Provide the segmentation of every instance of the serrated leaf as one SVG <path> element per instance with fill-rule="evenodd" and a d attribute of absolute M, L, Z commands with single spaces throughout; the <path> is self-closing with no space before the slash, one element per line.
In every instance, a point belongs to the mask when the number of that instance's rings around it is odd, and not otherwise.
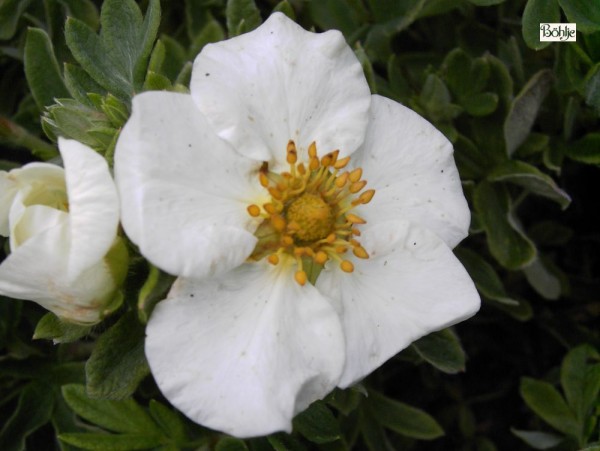
<path fill-rule="evenodd" d="M 37 28 L 30 28 L 27 32 L 27 36 L 25 44 L 24 58 L 25 74 L 32 94 L 40 110 L 49 105 L 55 103 L 54 99 L 57 98 L 69 97 L 69 93 L 63 81 L 59 66 L 55 56 L 52 43 L 44 30 Z"/>
<path fill-rule="evenodd" d="M 509 112 L 504 123 L 504 135 L 506 143 L 506 151 L 509 156 L 523 143 L 529 134 L 537 116 L 540 106 L 548 93 L 554 80 L 554 76 L 551 70 L 545 69 L 534 74 L 525 86 L 513 101 Z"/>
<path fill-rule="evenodd" d="M 553 179 L 535 167 L 527 163 L 520 161 L 511 160 L 494 168 L 488 176 L 488 180 L 496 182 L 508 182 L 516 184 L 528 189 L 532 193 L 546 197 L 556 202 L 564 209 L 568 207 L 571 201 L 570 196 L 556 185 Z"/>
<path fill-rule="evenodd" d="M 258 27 L 262 22 L 259 11 L 254 1 L 255 0 L 227 0 L 226 13 L 227 28 L 230 37 L 238 35 L 252 30 Z"/>
<path fill-rule="evenodd" d="M 563 360 L 561 367 L 561 382 L 567 401 L 572 408 L 581 424 L 585 422 L 586 418 L 597 401 L 600 390 L 600 353 L 590 345 L 585 344 L 572 349 Z"/>
<path fill-rule="evenodd" d="M 528 0 L 523 13 L 522 24 L 522 31 L 523 37 L 527 46 L 535 50 L 542 49 L 553 43 L 548 41 L 540 42 L 540 23 L 560 23 L 560 12 L 557 0 Z"/>
<path fill-rule="evenodd" d="M 413 343 L 412 346 L 421 357 L 439 370 L 449 374 L 455 374 L 459 372 L 464 371 L 465 367 L 466 356 L 457 335 L 450 329 L 443 330 L 431 333 Z"/>
<path fill-rule="evenodd" d="M 600 30 L 600 10 L 597 3 L 587 0 L 558 0 L 558 1 L 566 16 L 569 22 L 577 24 L 577 30 L 584 33 L 592 33 Z"/>
<path fill-rule="evenodd" d="M 370 390 L 367 401 L 376 420 L 382 425 L 404 436 L 424 440 L 432 440 L 445 434 L 443 430 L 433 417 L 422 410 L 388 398 L 381 394 Z"/>
<path fill-rule="evenodd" d="M 3 451 L 20 451 L 25 449 L 25 439 L 32 433 L 48 422 L 51 416 L 54 404 L 54 392 L 42 383 L 31 383 L 24 388 L 19 396 L 19 400 L 15 410 L 5 423 L 0 431 L 0 449 Z"/>
<path fill-rule="evenodd" d="M 154 435 L 136 434 L 121 434 L 117 435 L 113 434 L 93 433 L 65 433 L 58 436 L 59 440 L 85 450 L 106 451 L 123 451 L 144 450 L 157 447 L 164 443 L 164 439 L 159 436 Z"/>
<path fill-rule="evenodd" d="M 89 398 L 85 392 L 84 385 L 70 384 L 62 387 L 63 396 L 70 408 L 74 410 L 76 414 L 88 421 L 105 429 L 115 432 L 154 435 L 160 434 L 160 431 L 147 412 L 132 399 L 122 400 L 118 401 L 93 399 Z"/>
<path fill-rule="evenodd" d="M 574 437 L 578 437 L 579 425 L 573 413 L 567 405 L 564 399 L 556 389 L 550 384 L 546 382 L 525 377 L 521 379 L 520 390 L 521 396 L 529 407 L 539 416 L 545 421 L 559 431 Z"/>
<path fill-rule="evenodd" d="M 91 355 L 86 364 L 87 394 L 92 398 L 117 399 L 123 399 L 133 394 L 142 379 L 149 374 L 149 369 L 144 352 L 144 328 L 137 320 L 134 312 L 129 312 L 99 338 Z"/>
<path fill-rule="evenodd" d="M 480 293 L 485 297 L 506 305 L 518 306 L 519 302 L 509 297 L 506 292 L 502 281 L 493 267 L 478 254 L 466 248 L 459 247 L 453 250 L 473 280 Z"/>
<path fill-rule="evenodd" d="M 487 236 L 488 247 L 493 255 L 501 265 L 509 269 L 520 269 L 531 263 L 535 258 L 537 254 L 534 244 L 525 235 L 512 217 L 510 199 L 509 194 L 503 186 L 482 181 L 475 189 L 473 202 Z"/>
<path fill-rule="evenodd" d="M 51 339 L 56 343 L 67 343 L 75 341 L 89 333 L 92 327 L 68 323 L 63 321 L 51 312 L 49 312 L 42 317 L 38 323 L 34 332 L 33 339 Z"/>
<path fill-rule="evenodd" d="M 540 431 L 527 431 L 511 428 L 511 432 L 530 446 L 535 449 L 543 450 L 552 448 L 561 443 L 565 437 L 554 434 Z"/>
<path fill-rule="evenodd" d="M 302 435 L 311 442 L 319 444 L 328 443 L 336 440 L 341 437 L 341 432 L 338 424 L 335 418 L 329 409 L 321 402 L 315 402 L 307 409 L 296 416 L 293 421 L 294 430 L 298 431 Z"/>

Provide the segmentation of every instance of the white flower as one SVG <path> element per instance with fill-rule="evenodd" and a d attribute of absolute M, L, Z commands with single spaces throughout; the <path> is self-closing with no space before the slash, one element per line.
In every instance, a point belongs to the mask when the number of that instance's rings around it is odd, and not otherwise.
<path fill-rule="evenodd" d="M 9 237 L 11 252 L 0 265 L 0 294 L 14 298 L 34 301 L 67 321 L 84 324 L 98 323 L 111 307 L 110 303 L 123 276 L 121 269 L 123 262 L 107 262 L 107 254 L 116 242 L 119 217 L 119 203 L 116 189 L 105 160 L 93 150 L 78 142 L 60 139 L 59 146 L 65 169 L 49 163 L 31 163 L 9 172 L 0 171 L 0 234 Z"/>
<path fill-rule="evenodd" d="M 361 66 L 339 32 L 308 33 L 281 14 L 274 14 L 256 31 L 206 47 L 195 60 L 190 95 L 161 92 L 144 93 L 134 98 L 132 116 L 122 131 L 116 150 L 116 181 L 121 196 L 123 227 L 145 257 L 164 270 L 179 276 L 166 300 L 155 308 L 147 328 L 146 355 L 159 388 L 171 402 L 195 422 L 241 437 L 256 436 L 280 430 L 290 431 L 292 417 L 337 386 L 346 387 L 365 376 L 417 338 L 467 318 L 477 310 L 480 302 L 473 283 L 450 250 L 466 236 L 470 216 L 448 141 L 424 119 L 396 102 L 370 94 Z M 307 282 L 312 268 L 325 263 L 315 286 Z"/>

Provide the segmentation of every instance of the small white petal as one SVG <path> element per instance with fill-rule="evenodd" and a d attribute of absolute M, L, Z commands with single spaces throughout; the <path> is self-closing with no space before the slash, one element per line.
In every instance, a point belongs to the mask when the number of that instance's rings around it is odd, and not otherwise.
<path fill-rule="evenodd" d="M 369 204 L 360 209 L 360 214 L 370 223 L 396 219 L 406 219 L 434 232 L 452 248 L 468 235 L 470 212 L 463 193 L 459 175 L 454 162 L 452 145 L 442 134 L 418 114 L 394 101 L 375 95 L 372 102 L 371 118 L 363 146 L 353 157 L 354 164 L 363 168 L 363 176 L 376 191 L 374 198 Z"/>
<path fill-rule="evenodd" d="M 311 285 L 299 286 L 282 263 L 274 268 L 262 263 L 244 264 L 218 279 L 199 281 L 178 279 L 166 300 L 158 304 L 151 317 L 147 328 L 146 353 L 152 372 L 159 387 L 168 400 L 191 419 L 203 425 L 240 437 L 259 436 L 282 430 L 290 432 L 292 417 L 312 402 L 323 397 L 335 387 L 344 363 L 343 337 L 338 317 L 328 301 Z"/>
<path fill-rule="evenodd" d="M 10 233 L 9 226 L 9 214 L 17 189 L 17 184 L 13 177 L 11 177 L 9 173 L 5 171 L 0 171 L 0 235 L 7 237 Z"/>
<path fill-rule="evenodd" d="M 259 163 L 236 154 L 229 146 L 215 135 L 188 95 L 164 92 L 148 92 L 134 97 L 132 115 L 122 131 L 117 145 L 115 159 L 115 177 L 121 198 L 123 226 L 128 235 L 140 248 L 141 253 L 155 265 L 172 274 L 197 278 L 226 271 L 242 263 L 253 250 L 257 239 L 252 234 L 256 226 L 246 209 L 248 205 L 265 196 L 265 191 L 258 182 Z"/>
<path fill-rule="evenodd" d="M 66 270 L 68 279 L 74 280 L 84 271 L 102 259 L 113 244 L 116 235 L 119 218 L 119 201 L 114 183 L 105 159 L 90 148 L 76 141 L 59 138 L 59 147 L 65 167 L 65 175 L 69 206 L 70 240 L 70 246 Z"/>
<path fill-rule="evenodd" d="M 190 90 L 196 103 L 221 137 L 227 140 L 241 153 L 254 159 L 285 164 L 285 151 L 288 140 L 294 139 L 301 155 L 314 140 L 322 153 L 340 149 L 342 155 L 352 153 L 361 143 L 364 137 L 370 100 L 370 93 L 361 65 L 339 31 L 330 31 L 320 34 L 308 32 L 282 14 L 276 12 L 260 27 L 249 33 L 205 47 L 195 60 Z"/>
<path fill-rule="evenodd" d="M 65 271 L 69 247 L 69 231 L 68 214 L 59 212 L 62 219 L 46 230 L 33 236 L 9 255 L 0 266 L 0 294 L 14 298 L 34 301 L 62 318 L 79 323 L 90 324 L 97 323 L 101 318 L 103 306 L 114 289 L 114 282 L 106 265 L 101 261 L 80 274 L 76 280 L 67 280 Z M 27 211 L 36 208 L 30 206 Z"/>
<path fill-rule="evenodd" d="M 15 250 L 28 240 L 38 234 L 42 233 L 46 230 L 57 225 L 68 222 L 68 213 L 60 210 L 43 205 L 33 205 L 28 207 L 24 207 L 18 221 L 12 227 L 10 238 L 11 242 L 11 249 Z"/>
<path fill-rule="evenodd" d="M 470 317 L 479 309 L 480 299 L 470 277 L 445 243 L 436 235 L 407 221 L 390 221 L 369 227 L 361 236 L 361 243 L 370 255 L 370 259 L 354 261 L 355 269 L 353 273 L 347 274 L 333 268 L 321 272 L 316 287 L 326 295 L 333 299 L 341 316 L 346 340 L 346 366 L 338 386 L 345 388 L 370 373 L 391 357 L 417 339 L 431 332 L 442 329 Z"/>

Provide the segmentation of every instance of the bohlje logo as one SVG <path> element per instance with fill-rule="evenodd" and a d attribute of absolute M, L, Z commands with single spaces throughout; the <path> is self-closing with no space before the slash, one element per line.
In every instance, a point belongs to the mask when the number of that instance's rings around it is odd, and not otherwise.
<path fill-rule="evenodd" d="M 540 41 L 567 42 L 572 42 L 576 41 L 576 23 L 540 23 Z"/>

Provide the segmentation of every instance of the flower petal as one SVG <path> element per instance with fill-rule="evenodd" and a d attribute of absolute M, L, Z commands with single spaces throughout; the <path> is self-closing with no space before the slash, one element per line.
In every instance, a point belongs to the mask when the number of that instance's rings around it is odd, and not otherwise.
<path fill-rule="evenodd" d="M 360 214 L 370 223 L 394 219 L 406 219 L 434 232 L 452 248 L 467 236 L 470 219 L 470 212 L 462 190 L 460 179 L 453 157 L 453 149 L 451 143 L 427 121 L 411 110 L 392 100 L 375 95 L 372 102 L 371 117 L 364 144 L 353 158 L 354 164 L 363 168 L 364 177 L 370 182 L 369 187 L 374 188 L 376 193 L 371 203 L 360 209 Z"/>
<path fill-rule="evenodd" d="M 99 262 L 106 254 L 112 245 L 116 236 L 119 219 L 119 201 L 115 185 L 105 159 L 90 148 L 76 141 L 59 138 L 59 147 L 65 167 L 65 175 L 69 206 L 70 240 L 70 246 L 66 271 L 68 279 L 74 280 L 84 271 Z"/>
<path fill-rule="evenodd" d="M 285 163 L 285 151 L 288 140 L 293 139 L 301 153 L 314 140 L 322 152 L 340 149 L 342 153 L 351 154 L 361 143 L 364 137 L 370 100 L 370 91 L 360 64 L 340 32 L 332 31 L 318 34 L 306 31 L 281 13 L 274 13 L 262 26 L 251 32 L 219 43 L 207 45 L 195 60 L 191 84 L 191 93 L 196 103 L 220 136 L 228 141 L 243 155 L 262 161 Z"/>
<path fill-rule="evenodd" d="M 317 282 L 317 288 L 335 301 L 342 320 L 346 341 L 347 356 L 345 369 L 339 384 L 343 389 L 370 373 L 388 359 L 417 339 L 431 332 L 442 329 L 470 317 L 479 309 L 480 299 L 470 277 L 445 243 L 434 234 L 407 221 L 389 221 L 367 228 L 361 236 L 361 242 L 370 255 L 368 260 L 355 260 L 355 271 L 349 275 L 336 270 L 326 270 L 321 273 Z"/>
<path fill-rule="evenodd" d="M 87 324 L 97 323 L 102 317 L 102 307 L 114 289 L 114 281 L 106 265 L 101 261 L 86 270 L 74 281 L 68 280 L 65 275 L 69 245 L 69 225 L 67 212 L 58 212 L 62 219 L 46 230 L 33 236 L 10 254 L 0 265 L 0 294 L 14 298 L 34 301 L 64 319 L 75 322 Z M 47 208 L 40 206 L 32 206 L 27 209 L 28 212 L 36 207 Z"/>
<path fill-rule="evenodd" d="M 0 171 L 0 235 L 7 237 L 10 233 L 9 226 L 9 214 L 13 200 L 17 191 L 17 184 L 13 177 L 11 177 L 9 173 L 5 171 Z"/>
<path fill-rule="evenodd" d="M 199 281 L 178 279 L 166 300 L 158 304 L 151 317 L 147 328 L 146 353 L 153 374 L 161 390 L 168 400 L 195 422 L 240 437 L 259 436 L 282 430 L 290 432 L 292 416 L 335 388 L 344 360 L 343 337 L 338 317 L 328 301 L 311 285 L 299 286 L 288 269 L 282 269 L 282 263 L 276 267 L 261 263 L 244 264 L 218 279 Z"/>
<path fill-rule="evenodd" d="M 122 131 L 117 145 L 115 159 L 115 177 L 121 198 L 123 226 L 128 235 L 140 248 L 141 253 L 155 265 L 170 273 L 187 277 L 202 277 L 228 270 L 242 263 L 253 250 L 257 239 L 251 234 L 256 226 L 246 211 L 247 206 L 266 193 L 258 182 L 257 172 L 260 165 L 237 154 L 212 132 L 188 95 L 163 92 L 147 92 L 133 98 L 133 114 Z"/>

